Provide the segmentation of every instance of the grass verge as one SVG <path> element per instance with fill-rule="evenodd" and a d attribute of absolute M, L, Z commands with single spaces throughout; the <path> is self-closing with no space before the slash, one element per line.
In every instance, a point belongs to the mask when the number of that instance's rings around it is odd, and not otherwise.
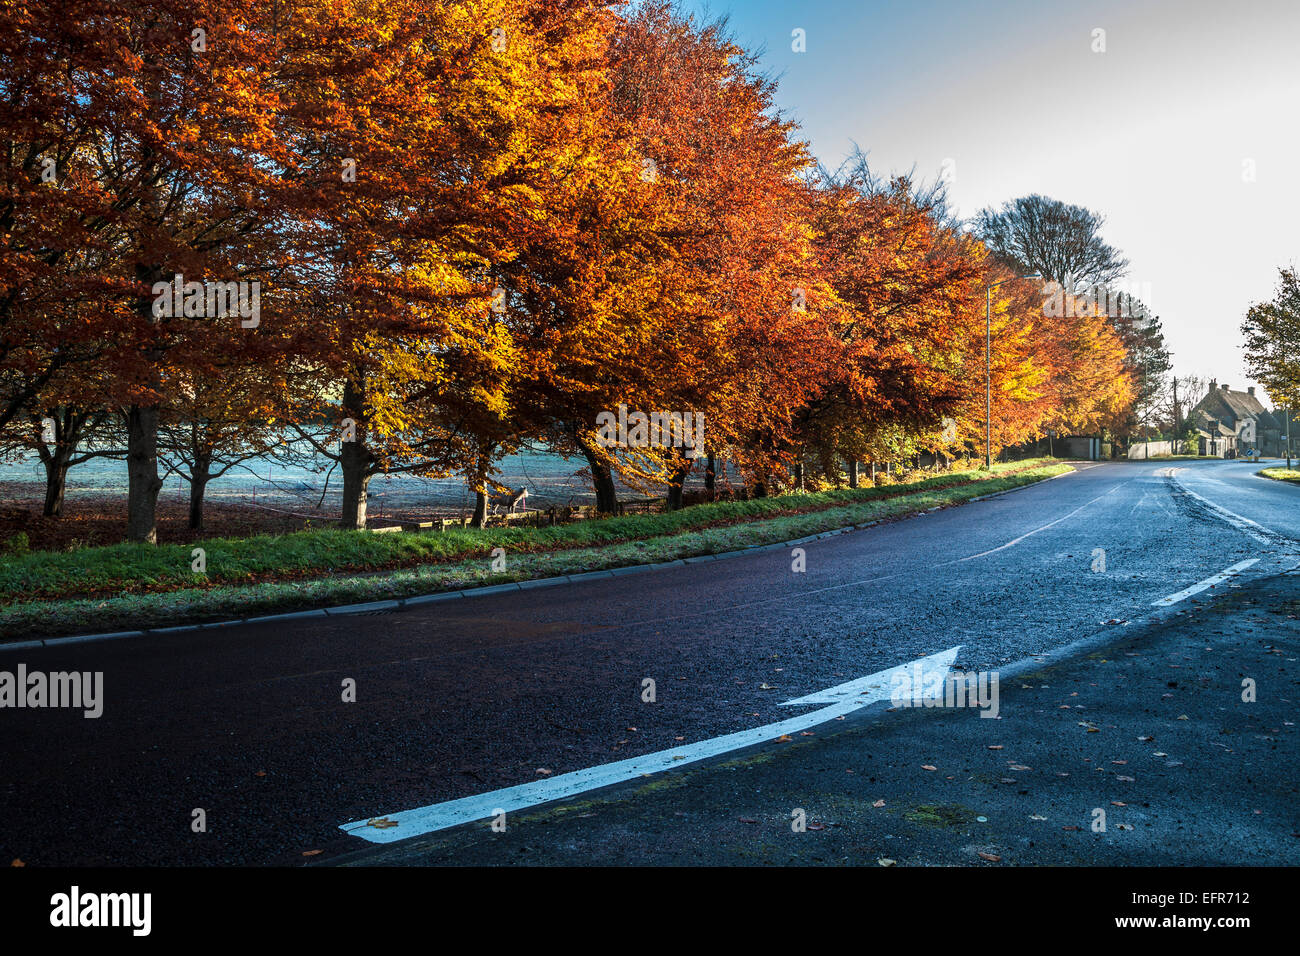
<path fill-rule="evenodd" d="M 1300 468 L 1294 468 L 1276 467 L 1260 470 L 1257 474 L 1267 478 L 1287 482 L 1300 483 Z"/>
<path fill-rule="evenodd" d="M 993 474 L 976 471 L 938 473 L 910 483 L 704 504 L 667 514 L 633 515 L 546 528 L 492 528 L 372 535 L 330 529 L 241 539 L 205 540 L 207 575 L 191 572 L 191 545 L 148 546 L 125 544 L 66 552 L 32 552 L 0 556 L 0 639 L 157 627 L 243 617 L 311 607 L 404 598 L 420 594 L 679 559 L 774 543 L 842 527 L 894 519 L 1026 485 L 1073 470 L 1068 464 L 1039 460 L 994 466 Z M 491 572 L 490 553 L 498 546 L 507 552 L 506 572 Z"/>

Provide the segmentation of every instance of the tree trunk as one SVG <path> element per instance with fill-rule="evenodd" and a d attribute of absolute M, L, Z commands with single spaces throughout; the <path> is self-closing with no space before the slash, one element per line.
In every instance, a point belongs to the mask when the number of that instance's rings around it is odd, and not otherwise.
<path fill-rule="evenodd" d="M 489 455 L 483 454 L 478 456 L 475 477 L 475 508 L 471 520 L 471 526 L 478 529 L 483 529 L 487 527 L 487 516 L 489 500 L 487 488 L 487 477 L 490 461 Z"/>
<path fill-rule="evenodd" d="M 706 491 L 712 492 L 715 490 L 716 478 L 716 464 L 714 451 L 710 450 L 707 454 L 704 476 L 704 483 Z"/>
<path fill-rule="evenodd" d="M 156 505 L 162 482 L 158 472 L 157 448 L 160 408 L 156 397 L 149 406 L 131 405 L 127 412 L 128 522 L 127 532 L 128 540 L 156 544 Z M 149 384 L 156 395 L 161 388 L 161 366 L 164 350 L 155 344 L 146 350 L 149 367 Z M 157 326 L 161 320 L 153 314 L 153 296 L 145 294 L 136 299 L 136 311 L 140 321 L 150 326 Z M 136 279 L 148 288 L 161 279 L 163 272 L 161 265 L 137 264 L 135 268 Z"/>
<path fill-rule="evenodd" d="M 802 461 L 795 463 L 794 472 L 795 491 L 799 492 L 803 492 L 804 488 L 804 466 Z"/>
<path fill-rule="evenodd" d="M 194 530 L 200 530 L 203 525 L 203 513 L 204 499 L 206 486 L 210 479 L 211 455 L 196 456 L 190 483 L 189 520 L 189 529 Z"/>
<path fill-rule="evenodd" d="M 51 417 L 54 423 L 53 448 L 48 448 L 42 440 L 38 445 L 38 452 L 46 474 L 46 489 L 42 515 L 48 517 L 61 517 L 66 485 L 66 476 L 70 467 L 69 463 L 79 442 L 81 427 L 85 420 L 74 411 L 60 408 Z"/>
<path fill-rule="evenodd" d="M 57 448 L 55 454 L 43 461 L 46 473 L 46 490 L 43 511 L 43 516 L 56 518 L 62 516 L 69 454 L 60 454 L 63 449 Z"/>
<path fill-rule="evenodd" d="M 617 493 L 611 468 L 601 460 L 595 449 L 589 446 L 581 439 L 577 439 L 577 443 L 587 461 L 592 474 L 593 484 L 596 497 L 596 509 L 599 514 L 614 514 L 617 510 Z"/>
<path fill-rule="evenodd" d="M 694 460 L 686 458 L 682 458 L 672 474 L 668 488 L 667 497 L 667 506 L 670 511 L 680 510 L 684 507 L 683 496 L 684 483 L 694 466 Z"/>
<path fill-rule="evenodd" d="M 368 483 L 372 476 L 369 472 L 369 454 L 366 442 L 366 433 L 363 420 L 364 389 L 350 376 L 344 386 L 342 409 L 345 418 L 351 418 L 355 424 L 354 440 L 341 442 L 340 463 L 343 479 L 343 492 L 342 511 L 340 523 L 343 528 L 355 530 L 365 530 L 367 520 L 367 495 Z"/>
<path fill-rule="evenodd" d="M 873 487 L 876 483 L 876 464 L 873 460 L 870 464 L 870 476 Z"/>
<path fill-rule="evenodd" d="M 371 475 L 367 474 L 364 458 L 364 450 L 359 441 L 344 443 L 341 453 L 341 465 L 343 476 L 343 498 L 341 527 L 354 530 L 364 530 L 366 526 L 368 485 Z"/>
<path fill-rule="evenodd" d="M 156 527 L 156 505 L 162 482 L 158 474 L 157 444 L 159 409 L 156 405 L 146 407 L 132 404 L 127 414 L 128 516 L 127 538 L 132 541 L 155 544 L 157 540 Z"/>
<path fill-rule="evenodd" d="M 859 461 L 853 460 L 848 463 L 848 483 L 850 489 L 855 489 L 859 487 Z"/>

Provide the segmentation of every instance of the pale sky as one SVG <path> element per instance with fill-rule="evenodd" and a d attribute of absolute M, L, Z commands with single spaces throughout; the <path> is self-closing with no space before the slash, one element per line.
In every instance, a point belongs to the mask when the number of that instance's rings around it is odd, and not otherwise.
<path fill-rule="evenodd" d="M 950 198 L 963 218 L 988 205 L 1035 192 L 1094 209 L 1107 217 L 1104 238 L 1130 259 L 1130 275 L 1163 321 L 1177 374 L 1200 374 L 1243 390 L 1249 383 L 1244 370 L 1239 327 L 1249 304 L 1273 297 L 1278 268 L 1300 259 L 1300 0 L 1124 0 L 1085 2 L 1018 0 L 881 2 L 862 0 L 689 0 L 687 8 L 729 14 L 733 31 L 747 48 L 764 47 L 763 66 L 780 79 L 779 105 L 801 125 L 818 158 L 833 168 L 857 142 L 879 172 L 911 171 L 933 180 L 950 160 Z M 791 31 L 805 30 L 807 52 L 792 52 Z M 1095 29 L 1105 30 L 1105 52 L 1093 52 Z"/>

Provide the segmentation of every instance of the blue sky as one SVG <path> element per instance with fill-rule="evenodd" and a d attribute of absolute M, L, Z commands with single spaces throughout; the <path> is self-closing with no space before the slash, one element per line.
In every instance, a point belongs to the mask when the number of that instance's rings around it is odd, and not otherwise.
<path fill-rule="evenodd" d="M 882 2 L 855 0 L 688 0 L 687 9 L 729 15 L 733 30 L 745 47 L 765 49 L 762 63 L 780 80 L 779 105 L 801 125 L 818 158 L 834 167 L 857 142 L 880 172 L 909 171 L 933 179 L 948 162 L 951 199 L 961 215 L 1035 191 L 1095 209 L 1107 218 L 1105 237 L 1131 260 L 1129 279 L 1163 319 L 1177 370 L 1245 388 L 1239 325 L 1250 303 L 1272 297 L 1278 268 L 1300 258 L 1300 0 L 1056 2 L 1022 0 Z M 807 52 L 792 52 L 791 31 L 805 30 Z M 1105 30 L 1105 52 L 1094 52 L 1096 29 Z"/>

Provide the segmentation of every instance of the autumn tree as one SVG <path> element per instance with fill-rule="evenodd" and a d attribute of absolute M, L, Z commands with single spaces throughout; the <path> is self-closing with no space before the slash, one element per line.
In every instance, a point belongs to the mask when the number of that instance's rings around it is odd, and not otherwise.
<path fill-rule="evenodd" d="M 1272 301 L 1251 305 L 1241 327 L 1245 342 L 1244 353 L 1248 373 L 1261 384 L 1278 407 L 1294 408 L 1300 401 L 1300 278 L 1294 268 L 1281 268 L 1279 272 L 1278 286 Z"/>
<path fill-rule="evenodd" d="M 797 174 L 810 164 L 806 150 L 772 106 L 772 84 L 758 74 L 756 60 L 731 41 L 723 21 L 698 22 L 662 2 L 640 5 L 618 24 L 608 56 L 608 86 L 598 104 L 603 115 L 592 135 L 599 148 L 599 162 L 571 173 L 550 219 L 562 227 L 539 238 L 507 270 L 521 308 L 511 313 L 521 351 L 539 358 L 533 375 L 516 379 L 514 407 L 543 424 L 546 439 L 587 459 L 601 512 L 616 508 L 614 474 L 638 488 L 659 480 L 669 485 L 669 506 L 680 507 L 682 486 L 695 461 L 676 447 L 610 447 L 597 441 L 596 418 L 623 405 L 634 411 L 691 413 L 705 416 L 708 445 L 742 456 L 752 451 L 752 433 L 778 418 L 788 423 L 791 390 L 807 381 L 794 369 L 810 338 L 793 334 L 807 319 L 791 310 L 799 286 L 807 283 L 807 236 L 800 217 L 808 202 Z"/>
<path fill-rule="evenodd" d="M 504 446 L 519 429 L 505 422 L 507 370 L 519 364 L 508 324 L 493 307 L 519 291 L 501 288 L 508 268 L 538 229 L 548 228 L 546 196 L 571 169 L 586 164 L 582 142 L 569 138 L 571 116 L 585 112 L 588 90 L 609 25 L 604 4 L 583 1 L 489 0 L 434 6 L 412 2 L 363 5 L 365 16 L 322 13 L 309 27 L 316 59 L 308 68 L 315 79 L 293 118 L 302 152 L 330 175 L 313 178 L 303 197 L 308 206 L 324 195 L 319 214 L 305 218 L 294 246 L 301 250 L 299 284 L 322 300 L 312 322 L 317 339 L 312 367 L 322 378 L 317 400 L 306 416 L 334 406 L 342 438 L 336 449 L 319 443 L 321 453 L 335 459 L 343 473 L 343 525 L 364 528 L 366 487 L 381 472 L 462 473 L 486 481 L 485 457 Z"/>
<path fill-rule="evenodd" d="M 901 435 L 937 430 L 942 419 L 959 411 L 973 363 L 974 334 L 972 325 L 984 254 L 943 215 L 942 190 L 916 188 L 908 177 L 877 178 L 860 152 L 833 174 L 827 175 L 813 220 L 819 262 L 841 308 L 836 314 L 830 332 L 835 351 L 826 388 L 800 412 L 800 434 L 806 446 L 820 448 L 823 459 L 874 459 L 897 447 Z"/>

